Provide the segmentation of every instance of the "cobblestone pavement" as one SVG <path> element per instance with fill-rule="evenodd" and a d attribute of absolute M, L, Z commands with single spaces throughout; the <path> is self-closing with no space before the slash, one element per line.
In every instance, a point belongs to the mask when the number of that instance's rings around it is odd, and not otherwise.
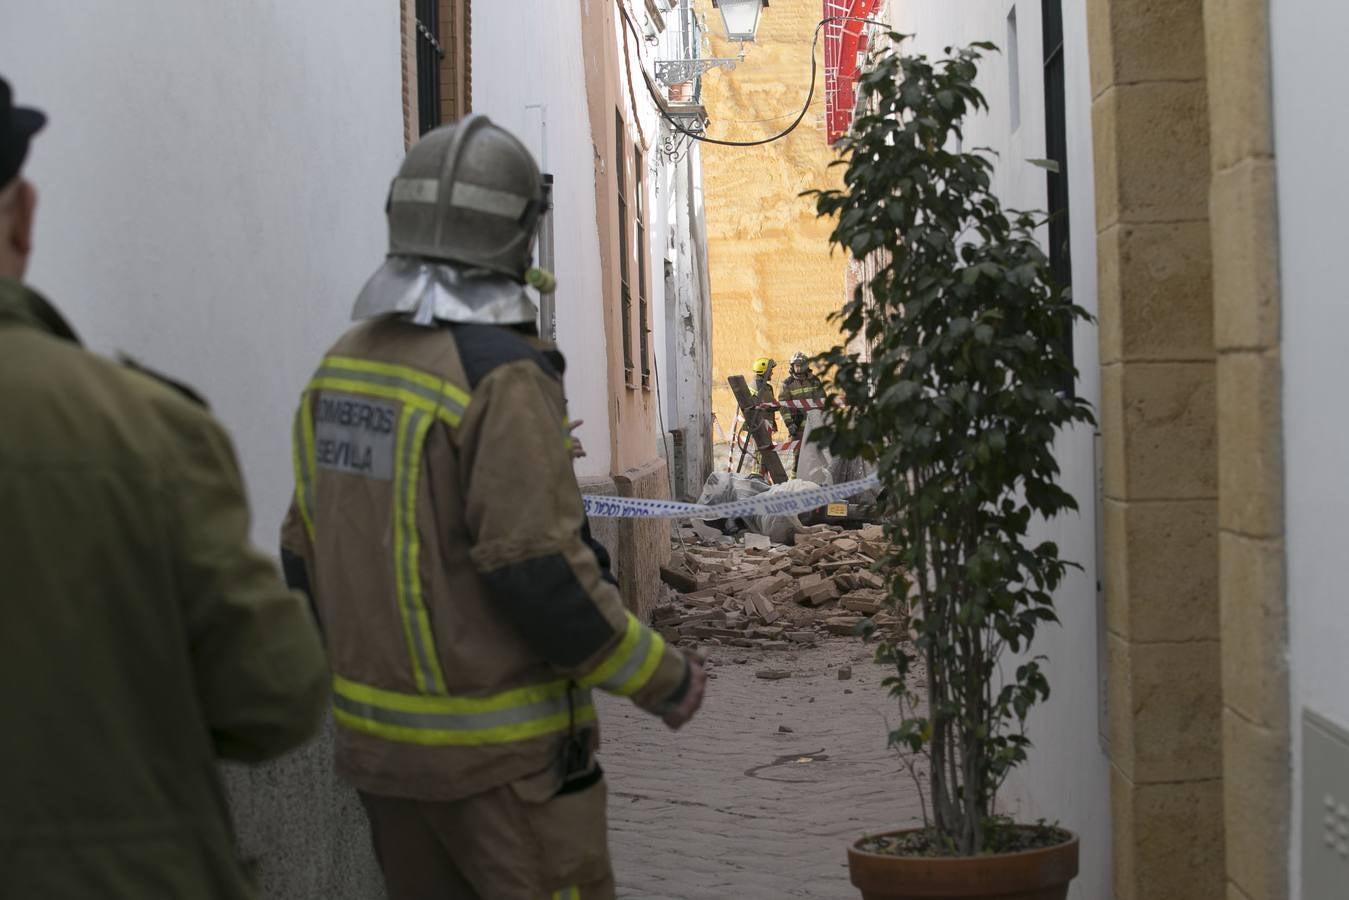
<path fill-rule="evenodd" d="M 864 833 L 918 822 L 921 813 L 915 787 L 885 743 L 886 723 L 897 715 L 879 683 L 886 671 L 872 662 L 869 649 L 854 639 L 833 639 L 811 650 L 764 653 L 712 647 L 707 654 L 716 662 L 702 712 L 677 734 L 620 699 L 600 699 L 604 743 L 601 758 L 608 776 L 611 845 L 620 896 L 624 900 L 775 900 L 794 897 L 855 900 L 860 895 L 849 883 L 846 861 L 847 843 Z M 763 668 L 791 671 L 791 678 L 766 681 L 755 676 Z M 837 670 L 851 665 L 852 679 L 840 681 Z"/>

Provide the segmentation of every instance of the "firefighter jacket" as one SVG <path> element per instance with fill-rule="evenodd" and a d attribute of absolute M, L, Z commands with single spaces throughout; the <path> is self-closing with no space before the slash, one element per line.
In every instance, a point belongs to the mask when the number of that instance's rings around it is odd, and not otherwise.
<path fill-rule="evenodd" d="M 648 711 L 659 712 L 681 695 L 689 678 L 687 661 L 629 613 L 582 536 L 584 514 L 567 442 L 562 386 L 543 354 L 510 328 L 481 325 L 418 326 L 398 317 L 382 317 L 355 326 L 328 352 L 304 393 L 295 422 L 296 494 L 283 533 L 283 549 L 296 581 L 307 581 L 316 603 L 332 666 L 338 772 L 359 790 L 381 795 L 441 801 L 461 799 L 554 766 L 570 735 L 594 730 L 593 688 L 628 696 Z"/>
<path fill-rule="evenodd" d="M 791 373 L 782 383 L 782 390 L 779 399 L 783 401 L 822 400 L 825 395 L 823 383 L 819 377 L 808 373 L 804 378 Z M 783 415 L 791 438 L 795 439 L 800 436 L 808 412 L 803 409 L 784 408 Z"/>
<path fill-rule="evenodd" d="M 58 899 L 171 897 L 240 900 L 254 895 L 236 851 L 216 758 L 258 761 L 280 754 L 310 736 L 326 709 L 328 677 L 317 631 L 302 596 L 286 589 L 273 562 L 251 548 L 243 484 L 228 437 L 207 411 L 164 383 L 87 353 L 52 306 L 16 282 L 0 280 L 0 474 L 0 566 L 6 622 L 0 629 L 0 680 L 8 687 L 0 757 L 0 897 Z"/>
<path fill-rule="evenodd" d="M 776 399 L 771 381 L 762 374 L 756 375 L 752 391 L 756 404 L 769 404 L 774 403 Z M 767 422 L 770 433 L 775 432 L 777 427 L 776 414 L 770 409 L 759 411 L 759 418 L 752 423 L 747 415 L 747 425 L 753 425 L 748 429 L 752 434 L 757 422 Z"/>

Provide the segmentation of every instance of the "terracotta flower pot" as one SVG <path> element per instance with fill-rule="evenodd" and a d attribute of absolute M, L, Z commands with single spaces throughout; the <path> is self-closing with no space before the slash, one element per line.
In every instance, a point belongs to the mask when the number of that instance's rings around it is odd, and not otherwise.
<path fill-rule="evenodd" d="M 872 853 L 853 845 L 848 851 L 851 882 L 861 890 L 864 900 L 1024 900 L 1065 900 L 1069 884 L 1078 872 L 1079 840 L 1075 834 L 1069 841 L 1053 846 L 1024 852 L 974 857 L 909 857 Z M 900 835 L 906 831 L 894 831 L 886 835 Z"/>

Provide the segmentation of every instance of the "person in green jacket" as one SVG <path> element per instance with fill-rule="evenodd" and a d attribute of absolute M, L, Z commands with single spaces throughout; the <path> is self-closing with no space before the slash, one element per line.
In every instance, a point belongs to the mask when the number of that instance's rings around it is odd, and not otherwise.
<path fill-rule="evenodd" d="M 237 853 L 216 759 L 263 761 L 296 746 L 317 730 L 326 704 L 328 673 L 317 630 L 304 597 L 286 589 L 273 562 L 252 548 L 243 484 L 229 438 L 204 407 L 176 386 L 86 352 L 56 309 L 21 282 L 31 250 L 36 192 L 19 174 L 30 140 L 45 120 L 37 111 L 13 107 L 9 85 L 0 79 L 0 555 L 0 681 L 5 691 L 4 723 L 0 727 L 0 897 L 49 900 L 100 898 L 250 898 L 254 893 Z"/>

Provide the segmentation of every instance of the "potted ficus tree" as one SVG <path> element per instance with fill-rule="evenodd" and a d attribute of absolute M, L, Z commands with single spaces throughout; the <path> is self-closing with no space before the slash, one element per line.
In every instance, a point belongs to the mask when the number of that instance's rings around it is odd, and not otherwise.
<path fill-rule="evenodd" d="M 837 454 L 876 463 L 892 553 L 882 564 L 890 574 L 887 607 L 909 619 L 908 634 L 875 630 L 878 660 L 895 670 L 884 683 L 900 709 L 890 737 L 924 794 L 924 827 L 864 837 L 848 850 L 852 880 L 866 898 L 1064 898 L 1077 869 L 1078 839 L 1058 826 L 1015 823 L 998 813 L 998 788 L 1031 747 L 1024 728 L 1030 708 L 1049 696 L 1049 684 L 1032 647 L 1037 628 L 1055 621 L 1054 592 L 1071 565 L 1054 544 L 1029 537 L 1034 524 L 1078 507 L 1061 486 L 1053 441 L 1062 428 L 1093 422 L 1090 406 L 1070 393 L 1075 373 L 1068 349 L 1073 323 L 1090 317 L 1055 284 L 1036 234 L 1044 216 L 1006 211 L 990 187 L 993 162 L 989 152 L 960 152 L 963 119 L 988 107 L 974 80 L 986 43 L 959 49 L 936 61 L 900 52 L 902 35 L 890 34 L 891 46 L 858 81 L 865 107 L 843 144 L 844 188 L 813 192 L 819 215 L 836 218 L 832 239 L 875 272 L 836 316 L 844 341 L 821 358 L 843 403 L 817 437 Z"/>

